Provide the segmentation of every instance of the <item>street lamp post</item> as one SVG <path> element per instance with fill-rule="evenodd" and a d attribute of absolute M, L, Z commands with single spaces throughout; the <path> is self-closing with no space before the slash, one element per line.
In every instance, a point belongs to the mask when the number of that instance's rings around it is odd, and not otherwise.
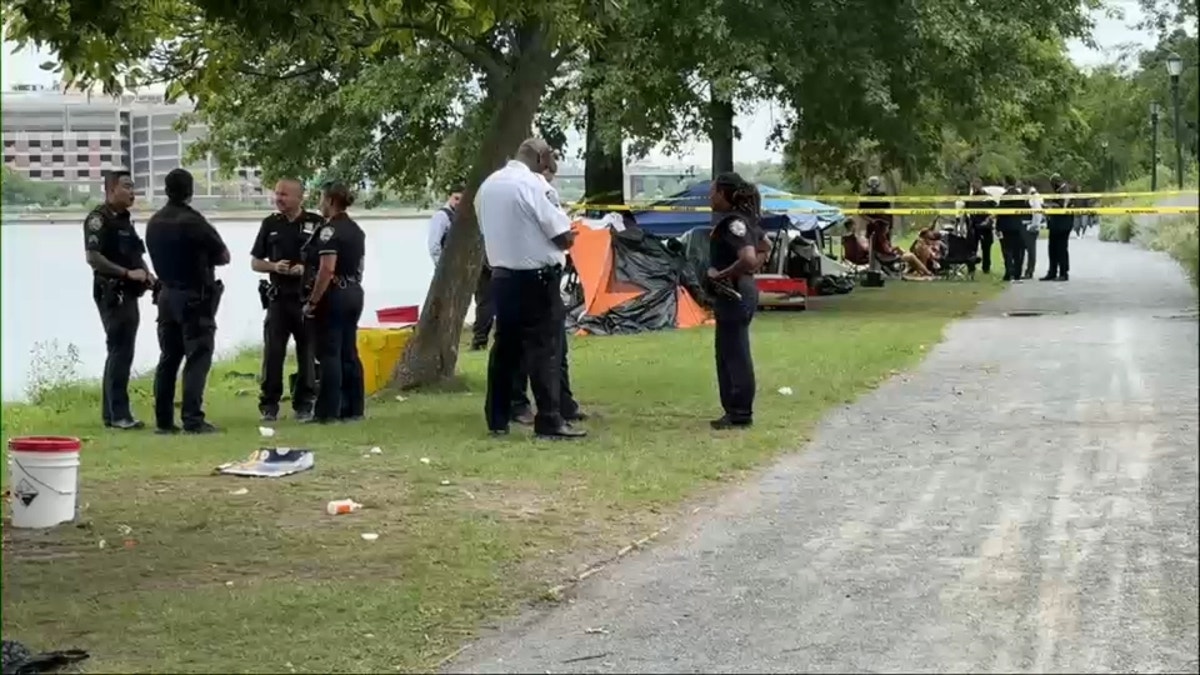
<path fill-rule="evenodd" d="M 1160 105 L 1156 100 L 1150 103 L 1151 129 L 1151 192 L 1157 191 L 1158 175 L 1158 127 L 1160 112 Z"/>
<path fill-rule="evenodd" d="M 1103 191 L 1107 192 L 1112 186 L 1111 163 L 1109 152 L 1109 143 L 1107 139 L 1101 139 L 1101 147 L 1103 151 L 1103 169 L 1104 173 L 1103 184 Z"/>
<path fill-rule="evenodd" d="M 1177 54 L 1171 52 L 1166 61 L 1166 66 L 1170 79 L 1173 103 L 1174 127 L 1174 136 L 1176 156 L 1176 181 L 1178 189 L 1183 190 L 1183 165 L 1182 142 L 1181 108 L 1179 87 L 1183 64 L 1181 57 Z"/>

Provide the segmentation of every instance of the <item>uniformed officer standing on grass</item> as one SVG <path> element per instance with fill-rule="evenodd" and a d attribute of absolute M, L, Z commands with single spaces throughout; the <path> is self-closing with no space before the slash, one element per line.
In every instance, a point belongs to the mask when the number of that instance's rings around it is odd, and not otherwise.
<path fill-rule="evenodd" d="M 133 183 L 127 171 L 112 171 L 105 176 L 105 203 L 92 210 L 85 219 L 84 228 L 86 260 L 93 270 L 93 296 L 104 328 L 107 353 L 102 382 L 102 419 L 106 427 L 127 430 L 143 428 L 144 424 L 132 416 L 128 392 L 128 384 L 140 319 L 138 300 L 148 288 L 157 282 L 144 261 L 145 247 L 131 221 L 129 210 L 135 199 Z"/>
<path fill-rule="evenodd" d="M 364 304 L 364 295 L 361 283 L 365 265 L 366 239 L 362 228 L 345 212 L 354 202 L 349 186 L 333 181 L 322 188 L 321 211 L 326 220 L 304 246 L 305 277 L 313 281 L 303 309 L 306 318 L 315 321 L 316 353 L 322 367 L 314 416 L 305 421 L 322 423 L 359 421 L 364 417 L 365 394 L 363 370 L 357 348 L 357 331 Z"/>
<path fill-rule="evenodd" d="M 293 409 L 298 420 L 304 420 L 311 416 L 316 395 L 314 353 L 311 322 L 304 321 L 302 310 L 304 302 L 302 248 L 325 220 L 319 215 L 301 208 L 304 196 L 304 187 L 297 179 L 285 178 L 276 183 L 274 198 L 278 212 L 264 219 L 251 250 L 252 270 L 269 274 L 270 282 L 261 282 L 259 291 L 265 310 L 263 363 L 259 408 L 262 420 L 269 422 L 277 419 L 280 401 L 284 390 L 283 372 L 289 338 L 294 340 L 297 362 L 297 375 L 293 398 Z"/>
<path fill-rule="evenodd" d="M 711 187 L 710 200 L 716 223 L 712 230 L 709 249 L 710 265 L 707 275 L 714 300 L 716 369 L 720 399 L 724 414 L 709 424 L 716 430 L 746 428 L 752 425 L 756 383 L 750 344 L 749 328 L 757 308 L 758 296 L 754 275 L 763 260 L 757 253 L 765 237 L 759 226 L 761 199 L 756 187 L 734 172 L 717 176 Z"/>
<path fill-rule="evenodd" d="M 176 433 L 180 430 L 174 423 L 174 401 L 179 368 L 183 364 L 183 384 L 181 417 L 184 433 L 210 433 L 218 430 L 206 420 L 203 410 L 203 395 L 215 348 L 216 316 L 224 286 L 215 276 L 215 267 L 230 263 L 230 252 L 213 226 L 189 204 L 193 193 L 193 177 L 184 169 L 174 169 L 165 176 L 165 187 L 168 203 L 151 217 L 147 226 L 146 240 L 152 262 L 161 280 L 161 288 L 157 296 L 160 357 L 155 373 L 154 390 L 157 433 Z"/>
<path fill-rule="evenodd" d="M 492 286 L 496 315 L 494 340 L 489 359 L 487 396 L 484 413 L 492 434 L 507 434 L 510 425 L 514 380 L 525 365 L 537 408 L 534 423 L 535 434 L 542 438 L 573 439 L 587 435 L 584 431 L 572 428 L 560 415 L 560 373 L 565 308 L 560 292 L 566 253 L 575 241 L 569 217 L 556 204 L 554 194 L 540 173 L 558 171 L 553 149 L 543 139 L 531 138 L 521 143 L 515 159 L 488 177 L 480 187 L 474 203 L 488 259 L 493 271 Z"/>

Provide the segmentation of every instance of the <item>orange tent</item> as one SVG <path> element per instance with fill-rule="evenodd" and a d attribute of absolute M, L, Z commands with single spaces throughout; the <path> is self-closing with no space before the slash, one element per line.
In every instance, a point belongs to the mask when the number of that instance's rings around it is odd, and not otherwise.
<path fill-rule="evenodd" d="M 619 334 L 698 326 L 709 320 L 709 316 L 683 284 L 683 271 L 687 268 L 680 254 L 670 253 L 659 238 L 636 230 L 617 233 L 613 228 L 595 229 L 577 221 L 572 227 L 577 237 L 569 255 L 580 286 L 576 296 L 582 300 L 572 313 L 578 334 Z"/>

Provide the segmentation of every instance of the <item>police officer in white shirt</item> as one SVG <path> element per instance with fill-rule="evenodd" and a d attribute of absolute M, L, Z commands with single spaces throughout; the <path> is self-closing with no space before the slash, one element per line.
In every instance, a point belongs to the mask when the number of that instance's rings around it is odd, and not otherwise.
<path fill-rule="evenodd" d="M 571 427 L 562 417 L 560 371 L 564 336 L 563 325 L 565 310 L 560 290 L 566 253 L 574 241 L 570 220 L 557 203 L 557 195 L 540 174 L 558 171 L 553 149 L 541 138 L 530 138 L 521 144 L 514 159 L 484 180 L 475 197 L 475 206 L 489 264 L 492 269 L 492 289 L 495 312 L 495 335 L 489 362 L 485 415 L 490 432 L 497 435 L 509 433 L 514 383 L 525 366 L 537 409 L 534 421 L 534 433 L 541 438 L 572 439 L 586 436 L 586 432 Z"/>

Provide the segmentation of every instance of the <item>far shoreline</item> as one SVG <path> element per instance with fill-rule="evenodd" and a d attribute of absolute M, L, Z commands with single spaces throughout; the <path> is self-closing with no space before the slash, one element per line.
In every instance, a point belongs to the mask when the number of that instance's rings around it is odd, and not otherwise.
<path fill-rule="evenodd" d="M 82 224 L 89 211 L 67 211 L 43 212 L 37 214 L 23 213 L 11 215 L 7 214 L 0 215 L 0 221 L 4 226 L 13 225 L 47 225 Z M 428 219 L 436 210 L 413 208 L 411 209 L 382 209 L 358 210 L 351 212 L 354 218 L 361 221 L 398 219 Z M 201 211 L 209 221 L 215 223 L 237 221 L 258 221 L 272 213 L 267 209 L 259 210 L 218 210 L 209 212 Z M 134 222 L 145 222 L 155 211 L 145 209 L 132 211 Z"/>

